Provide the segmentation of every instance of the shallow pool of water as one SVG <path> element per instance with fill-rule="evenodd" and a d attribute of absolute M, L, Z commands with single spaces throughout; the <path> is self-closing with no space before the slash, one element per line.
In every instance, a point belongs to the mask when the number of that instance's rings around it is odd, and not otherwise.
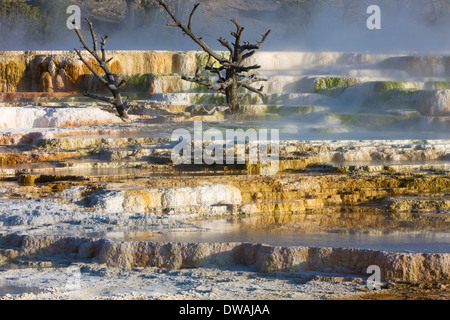
<path fill-rule="evenodd" d="M 431 230 L 413 230 L 401 233 L 387 233 L 380 232 L 375 234 L 362 232 L 356 233 L 346 233 L 324 232 L 308 233 L 304 231 L 288 230 L 280 230 L 246 225 L 245 223 L 223 219 L 199 224 L 198 229 L 194 228 L 184 231 L 177 230 L 166 232 L 142 231 L 129 232 L 125 231 L 88 234 L 86 236 L 105 238 L 120 241 L 180 242 L 185 243 L 210 243 L 239 242 L 265 244 L 276 246 L 336 247 L 346 247 L 400 252 L 443 253 L 450 253 L 450 232 Z"/>

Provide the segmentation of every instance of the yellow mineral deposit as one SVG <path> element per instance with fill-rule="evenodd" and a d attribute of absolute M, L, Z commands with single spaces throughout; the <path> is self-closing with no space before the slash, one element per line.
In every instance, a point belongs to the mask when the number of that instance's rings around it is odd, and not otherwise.
<path fill-rule="evenodd" d="M 220 275 L 237 264 L 262 272 L 309 272 L 331 281 L 330 274 L 341 278 L 350 275 L 367 280 L 367 267 L 377 265 L 385 282 L 419 283 L 450 280 L 448 239 L 450 178 L 449 173 L 450 151 L 448 89 L 445 81 L 430 81 L 442 68 L 431 68 L 434 64 L 445 65 L 446 59 L 376 54 L 354 54 L 338 52 L 257 52 L 248 63 L 261 65 L 261 74 L 269 78 L 263 97 L 246 94 L 243 98 L 247 103 L 240 114 L 230 115 L 223 107 L 223 98 L 180 79 L 183 74 L 192 75 L 209 57 L 199 52 L 143 51 L 109 51 L 111 70 L 128 80 L 124 95 L 135 102 L 129 111 L 131 122 L 122 122 L 107 105 L 82 97 L 83 89 L 101 89 L 88 70 L 72 52 L 0 52 L 0 265 L 4 270 L 8 266 L 58 266 L 60 262 L 81 262 L 94 268 L 128 268 L 134 273 L 140 267 L 178 269 L 182 268 L 221 267 Z M 262 176 L 266 169 L 263 163 L 229 164 L 173 164 L 172 151 L 177 142 L 170 138 L 176 129 L 193 130 L 195 121 L 202 122 L 205 131 L 213 127 L 224 133 L 227 129 L 280 129 L 278 172 Z M 213 142 L 203 137 L 194 143 L 202 150 Z M 225 146 L 223 152 L 231 151 L 237 158 L 237 146 Z"/>
<path fill-rule="evenodd" d="M 34 91 L 51 92 L 55 91 L 64 92 L 74 91 L 78 86 L 83 76 L 91 74 L 89 70 L 72 52 L 0 52 L 0 75 L 1 83 L 0 92 L 27 92 Z M 200 58 L 203 54 L 195 52 L 148 51 L 147 51 L 112 51 L 107 54 L 114 59 L 109 63 L 112 73 L 129 74 L 186 74 L 193 73 L 198 66 Z M 101 72 L 100 68 L 92 64 L 97 72 Z M 86 56 L 89 62 L 94 62 L 91 57 Z"/>

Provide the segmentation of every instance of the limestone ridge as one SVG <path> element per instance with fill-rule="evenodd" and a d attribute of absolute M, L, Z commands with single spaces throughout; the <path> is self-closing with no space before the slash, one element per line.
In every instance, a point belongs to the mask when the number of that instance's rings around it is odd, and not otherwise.
<path fill-rule="evenodd" d="M 257 52 L 247 63 L 261 65 L 260 75 L 268 79 L 263 89 L 262 96 L 244 91 L 241 96 L 242 112 L 256 117 L 296 119 L 304 122 L 303 129 L 317 133 L 349 132 L 356 129 L 369 130 L 395 130 L 399 128 L 448 132 L 450 109 L 450 83 L 446 80 L 450 74 L 450 60 L 446 57 L 414 57 L 391 54 L 365 54 L 334 52 Z M 209 55 L 196 51 L 112 51 L 107 54 L 114 57 L 109 66 L 112 72 L 126 81 L 123 94 L 140 104 L 162 107 L 170 113 L 192 112 L 192 105 L 219 105 L 224 103 L 224 96 L 213 92 L 200 85 L 182 80 L 182 76 L 192 76 L 198 68 L 205 65 Z M 73 104 L 83 101 L 80 93 L 88 90 L 100 94 L 107 93 L 102 83 L 96 79 L 74 54 L 62 51 L 40 52 L 29 52 L 0 52 L 0 100 L 5 103 L 19 103 L 23 106 L 37 102 L 42 96 L 42 102 L 59 101 Z M 334 75 L 329 75 L 327 68 L 332 69 Z M 209 76 L 208 81 L 213 81 L 214 77 Z"/>
<path fill-rule="evenodd" d="M 389 280 L 414 282 L 436 280 L 449 280 L 449 265 L 450 254 L 427 254 L 393 253 L 388 252 L 346 248 L 283 247 L 275 247 L 266 245 L 245 243 L 164 243 L 142 242 L 116 242 L 102 239 L 98 240 L 94 239 L 50 236 L 33 237 L 14 235 L 0 237 L 0 241 L 5 242 L 14 249 L 7 252 L 0 251 L 0 258 L 17 257 L 70 255 L 72 259 L 97 261 L 105 264 L 109 267 L 132 268 L 141 267 L 155 267 L 172 269 L 200 267 L 210 265 L 226 267 L 232 265 L 255 266 L 258 271 L 262 272 L 291 271 L 303 271 L 336 272 L 346 274 L 366 275 L 366 269 L 368 265 L 379 265 L 383 271 L 382 277 L 385 281 Z"/>

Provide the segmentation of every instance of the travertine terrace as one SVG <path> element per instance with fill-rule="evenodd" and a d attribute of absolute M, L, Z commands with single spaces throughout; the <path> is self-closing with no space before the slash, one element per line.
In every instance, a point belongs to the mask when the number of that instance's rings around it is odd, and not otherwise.
<path fill-rule="evenodd" d="M 133 52 L 110 52 L 115 59 L 111 69 L 127 78 L 126 95 L 135 101 L 129 122 L 123 122 L 110 106 L 87 99 L 80 93 L 86 88 L 102 88 L 74 56 L 65 52 L 0 52 L 0 160 L 0 264 L 0 297 L 24 299 L 83 298 L 249 298 L 251 294 L 237 293 L 224 283 L 258 277 L 261 282 L 255 297 L 275 299 L 306 298 L 320 299 L 348 297 L 364 291 L 368 266 L 380 266 L 384 291 L 400 283 L 414 284 L 450 281 L 449 223 L 450 203 L 449 165 L 450 161 L 450 87 L 447 57 L 410 57 L 401 55 L 295 52 L 260 52 L 251 61 L 262 65 L 261 73 L 269 78 L 263 98 L 243 92 L 244 105 L 240 114 L 230 115 L 225 112 L 205 112 L 222 103 L 224 98 L 179 79 L 180 74 L 192 74 L 208 57 L 198 52 Z M 228 165 L 173 165 L 171 133 L 180 127 L 191 131 L 195 121 L 202 121 L 203 128 L 234 129 L 263 128 L 280 129 L 279 172 L 266 176 L 262 164 Z M 64 289 L 65 269 L 72 265 L 82 271 L 82 290 L 77 292 Z M 175 273 L 193 284 L 202 272 L 206 280 L 189 289 L 171 289 L 172 281 L 176 281 Z M 141 292 L 135 281 L 154 278 L 146 293 Z M 113 281 L 124 289 L 108 294 L 101 290 Z M 212 278 L 219 273 L 221 281 L 214 292 Z M 57 280 L 43 281 L 50 273 L 58 274 Z M 165 290 L 162 284 L 162 270 L 167 273 Z M 287 289 L 286 278 L 294 284 Z"/>

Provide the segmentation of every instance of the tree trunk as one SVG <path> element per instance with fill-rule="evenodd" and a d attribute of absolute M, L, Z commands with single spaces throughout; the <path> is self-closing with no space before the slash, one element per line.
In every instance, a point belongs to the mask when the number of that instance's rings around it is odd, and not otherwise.
<path fill-rule="evenodd" d="M 100 67 L 105 72 L 105 76 L 104 76 L 97 72 L 83 56 L 79 50 L 75 48 L 75 51 L 78 55 L 80 59 L 84 64 L 92 73 L 95 77 L 109 89 L 113 95 L 113 99 L 103 96 L 96 95 L 89 92 L 85 92 L 84 95 L 95 99 L 109 103 L 115 106 L 117 111 L 122 119 L 129 119 L 127 112 L 127 107 L 128 103 L 123 101 L 120 93 L 121 89 L 125 84 L 125 80 L 123 79 L 119 81 L 109 68 L 108 64 L 113 58 L 107 59 L 105 46 L 108 38 L 107 36 L 101 38 L 102 40 L 100 43 L 101 47 L 101 51 L 99 54 L 97 40 L 94 28 L 90 20 L 86 18 L 90 31 L 94 46 L 91 48 L 87 45 L 80 30 L 76 28 L 74 30 L 83 46 L 95 59 L 97 61 L 96 66 Z"/>
<path fill-rule="evenodd" d="M 203 78 L 200 72 L 200 68 L 197 68 L 194 77 L 190 77 L 182 76 L 182 79 L 188 81 L 203 85 L 209 89 L 222 94 L 225 94 L 227 103 L 232 114 L 240 112 L 239 87 L 262 96 L 263 85 L 260 89 L 251 86 L 252 83 L 268 80 L 263 78 L 252 75 L 246 76 L 245 74 L 262 67 L 259 65 L 247 66 L 243 61 L 254 55 L 267 38 L 271 31 L 270 30 L 263 35 L 262 40 L 254 44 L 247 41 L 242 42 L 242 34 L 245 28 L 240 25 L 235 19 L 231 20 L 236 27 L 236 32 L 231 33 L 235 40 L 233 44 L 221 37 L 218 40 L 221 45 L 228 49 L 230 56 L 228 57 L 211 49 L 204 41 L 203 38 L 196 36 L 192 29 L 192 20 L 194 15 L 200 4 L 196 4 L 190 14 L 187 25 L 184 25 L 176 16 L 176 15 L 163 0 L 157 0 L 160 5 L 165 9 L 174 22 L 168 25 L 178 27 L 205 51 L 209 56 L 209 60 L 203 68 L 218 76 L 218 81 L 213 83 L 207 79 Z M 219 63 L 219 67 L 216 67 L 214 63 L 210 63 L 211 57 Z"/>
<path fill-rule="evenodd" d="M 122 119 L 128 119 L 129 117 L 127 112 L 127 108 L 124 105 L 120 92 L 115 92 L 113 93 L 114 99 L 114 105 L 119 115 Z"/>
<path fill-rule="evenodd" d="M 238 112 L 240 108 L 239 104 L 238 91 L 238 76 L 235 74 L 228 74 L 232 72 L 227 72 L 227 80 L 232 78 L 233 80 L 232 84 L 226 89 L 226 101 L 227 103 L 230 107 L 231 112 L 234 114 Z"/>

